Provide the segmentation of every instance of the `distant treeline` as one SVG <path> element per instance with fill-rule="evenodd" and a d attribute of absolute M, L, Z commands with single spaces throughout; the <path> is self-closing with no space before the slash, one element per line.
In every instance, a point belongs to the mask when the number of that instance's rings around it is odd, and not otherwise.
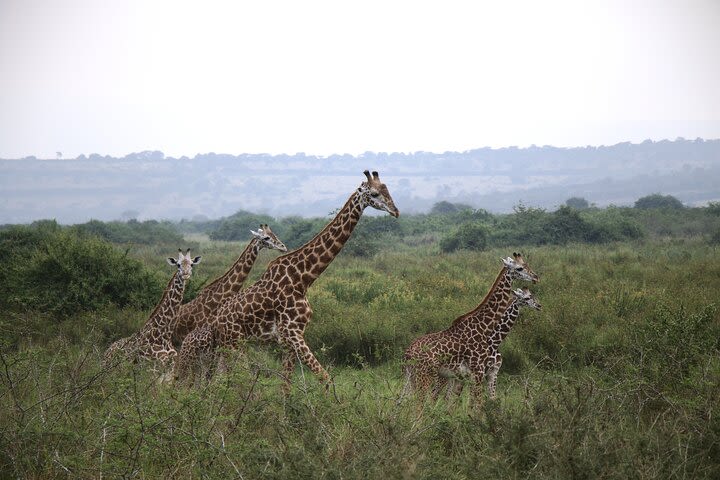
<path fill-rule="evenodd" d="M 41 311 L 54 316 L 63 317 L 113 306 L 121 308 L 146 309 L 154 305 L 167 281 L 167 271 L 158 271 L 127 254 L 135 245 L 143 245 L 170 254 L 180 247 L 199 247 L 196 243 L 185 239 L 186 233 L 207 234 L 211 240 L 245 241 L 260 224 L 267 223 L 289 248 L 299 247 L 313 237 L 329 221 L 329 217 L 313 218 L 289 217 L 277 218 L 242 211 L 220 220 L 170 222 L 146 221 L 108 222 L 94 221 L 65 227 L 52 220 L 41 220 L 29 225 L 6 225 L 0 227 L 0 257 L 4 266 L 0 271 L 0 308 L 5 312 Z M 671 196 L 651 195 L 638 200 L 633 207 L 595 208 L 582 198 L 572 198 L 554 212 L 518 204 L 513 213 L 498 215 L 457 203 L 438 202 L 428 214 L 402 215 L 397 219 L 384 215 L 363 217 L 340 255 L 368 258 L 381 251 L 405 252 L 419 246 L 447 253 L 459 250 L 479 251 L 506 246 L 509 251 L 527 246 L 579 244 L 599 244 L 647 239 L 696 237 L 712 245 L 720 245 L 720 203 L 713 203 L 703 208 L 688 208 Z M 190 299 L 200 284 L 193 284 L 187 293 Z"/>
<path fill-rule="evenodd" d="M 495 214 L 460 203 L 437 202 L 428 214 L 401 215 L 397 220 L 386 215 L 364 215 L 343 253 L 358 256 L 371 256 L 385 246 L 401 243 L 412 245 L 437 243 L 442 251 L 448 252 L 460 249 L 480 250 L 493 247 L 519 245 L 561 245 L 574 242 L 595 244 L 652 237 L 706 237 L 710 243 L 720 243 L 720 203 L 711 203 L 706 207 L 686 207 L 677 199 L 669 195 L 654 194 L 638 199 L 633 207 L 618 207 L 596 208 L 583 198 L 571 197 L 558 210 L 551 211 L 517 203 L 512 214 Z M 165 244 L 174 248 L 185 245 L 184 235 L 192 233 L 207 234 L 211 240 L 232 241 L 248 241 L 250 232 L 266 222 L 290 249 L 297 248 L 313 237 L 329 220 L 331 216 L 310 218 L 295 216 L 278 218 L 241 210 L 232 215 L 215 220 L 143 221 L 134 220 L 105 222 L 96 220 L 67 227 L 78 234 L 98 237 L 114 244 L 131 245 Z M 14 226 L 4 225 L 0 230 L 8 230 Z"/>
<path fill-rule="evenodd" d="M 366 216 L 362 218 L 344 252 L 352 255 L 365 256 L 372 255 L 385 245 L 401 242 L 412 244 L 438 242 L 441 249 L 446 252 L 462 249 L 480 250 L 497 246 L 581 243 L 602 243 L 653 237 L 671 237 L 704 236 L 714 243 L 720 243 L 720 203 L 712 203 L 707 207 L 686 208 L 678 199 L 668 195 L 653 194 L 637 200 L 634 207 L 595 208 L 582 198 L 573 197 L 557 210 L 549 211 L 520 204 L 516 205 L 512 214 L 494 214 L 462 204 L 438 201 L 428 214 L 402 215 L 397 219 L 386 216 Z M 328 222 L 328 218 L 273 217 L 240 210 L 231 216 L 209 221 L 182 221 L 175 225 L 181 231 L 207 233 L 212 240 L 240 241 L 249 239 L 251 229 L 262 223 L 268 223 L 275 233 L 292 249 L 305 243 Z"/>

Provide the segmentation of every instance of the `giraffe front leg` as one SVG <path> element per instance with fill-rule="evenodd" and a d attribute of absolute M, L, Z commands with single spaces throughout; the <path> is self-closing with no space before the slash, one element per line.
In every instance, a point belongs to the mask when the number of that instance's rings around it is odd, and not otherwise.
<path fill-rule="evenodd" d="M 495 399 L 496 397 L 497 376 L 502 364 L 502 356 L 499 352 L 497 355 L 490 360 L 488 368 L 486 370 L 487 379 L 488 383 L 487 387 L 488 389 L 488 395 L 490 399 Z"/>
<path fill-rule="evenodd" d="M 282 360 L 283 372 L 283 381 L 282 390 L 284 395 L 289 395 L 291 390 L 291 383 L 295 368 L 297 358 L 296 354 L 294 350 L 286 347 L 283 356 Z"/>
<path fill-rule="evenodd" d="M 301 335 L 293 335 L 285 342 L 290 348 L 295 356 L 308 366 L 314 374 L 321 378 L 320 380 L 328 390 L 332 381 L 329 374 L 322 366 L 311 351 L 304 339 Z"/>
<path fill-rule="evenodd" d="M 484 361 L 481 365 L 473 364 L 470 365 L 470 375 L 472 380 L 471 397 L 471 403 L 473 407 L 478 408 L 482 406 L 482 383 L 484 378 L 485 366 Z"/>

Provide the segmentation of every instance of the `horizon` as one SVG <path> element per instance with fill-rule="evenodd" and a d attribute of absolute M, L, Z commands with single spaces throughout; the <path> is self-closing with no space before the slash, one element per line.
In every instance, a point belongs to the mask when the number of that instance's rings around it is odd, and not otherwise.
<path fill-rule="evenodd" d="M 0 223 L 24 223 L 39 218 L 56 218 L 62 223 L 81 223 L 91 218 L 106 220 L 121 218 L 127 211 L 137 211 L 137 219 L 190 218 L 196 215 L 217 218 L 229 215 L 240 209 L 277 216 L 322 216 L 342 203 L 364 178 L 361 173 L 365 169 L 378 171 L 404 213 L 426 211 L 438 200 L 464 203 L 496 213 L 508 212 L 519 202 L 542 208 L 554 208 L 572 196 L 581 196 L 598 206 L 630 204 L 641 196 L 658 192 L 675 196 L 690 206 L 720 200 L 720 140 L 684 139 L 620 143 L 610 146 L 510 148 L 481 148 L 463 152 L 367 153 L 360 156 L 339 155 L 318 158 L 304 154 L 273 156 L 262 154 L 206 154 L 192 158 L 165 156 L 160 150 L 139 152 L 120 157 L 93 155 L 76 159 L 30 159 L 2 160 L 3 174 L 0 178 Z"/>
<path fill-rule="evenodd" d="M 609 148 L 627 144 L 636 146 L 649 143 L 678 142 L 709 142 L 720 141 L 720 136 L 716 138 L 705 138 L 701 137 L 689 138 L 679 136 L 673 139 L 665 138 L 655 140 L 650 138 L 635 142 L 629 140 L 617 142 L 613 144 L 579 145 L 564 146 L 547 144 L 541 145 L 531 144 L 526 146 L 510 145 L 493 147 L 489 146 L 481 146 L 463 150 L 423 151 L 373 151 L 367 150 L 357 154 L 353 154 L 346 152 L 337 152 L 324 155 L 302 152 L 282 152 L 278 153 L 258 152 L 241 152 L 237 153 L 209 151 L 205 152 L 199 152 L 192 156 L 186 155 L 166 155 L 162 150 L 150 149 L 130 152 L 117 156 L 95 152 L 89 153 L 83 152 L 74 157 L 61 156 L 41 157 L 30 155 L 23 157 L 10 158 L 0 157 L 0 160 L 16 161 L 30 159 L 47 161 L 58 160 L 77 160 L 81 157 L 88 159 L 92 156 L 98 156 L 104 158 L 122 159 L 134 155 L 158 152 L 163 154 L 164 159 L 171 158 L 177 160 L 185 158 L 192 159 L 208 155 L 227 156 L 267 156 L 271 157 L 286 156 L 291 157 L 301 155 L 323 159 L 339 156 L 350 156 L 354 158 L 361 158 L 364 154 L 383 155 L 403 155 L 426 154 L 438 155 L 449 154 L 462 154 L 480 150 L 490 150 L 495 151 L 509 149 L 527 150 L 549 148 L 563 150 L 594 148 Z"/>

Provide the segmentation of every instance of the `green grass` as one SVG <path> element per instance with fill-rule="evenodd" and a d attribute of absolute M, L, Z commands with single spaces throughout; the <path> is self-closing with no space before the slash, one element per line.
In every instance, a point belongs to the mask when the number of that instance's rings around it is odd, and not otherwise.
<path fill-rule="evenodd" d="M 28 311 L 16 319 L 35 331 L 15 348 L 0 349 L 0 477 L 43 478 L 480 478 L 718 478 L 720 474 L 720 316 L 717 304 L 720 287 L 719 250 L 697 239 L 592 245 L 547 246 L 522 249 L 542 281 L 531 287 L 544 308 L 541 312 L 525 311 L 502 348 L 505 361 L 498 380 L 498 399 L 473 410 L 466 395 L 456 401 L 420 402 L 411 397 L 397 403 L 403 384 L 400 362 L 402 352 L 417 335 L 447 327 L 454 318 L 477 305 L 501 267 L 499 259 L 517 249 L 441 254 L 435 244 L 401 245 L 364 260 L 341 255 L 308 292 L 315 313 L 305 338 L 335 379 L 335 390 L 326 394 L 307 368 L 297 367 L 291 396 L 280 395 L 279 360 L 273 349 L 251 346 L 232 372 L 197 390 L 179 389 L 163 384 L 144 366 L 122 365 L 106 373 L 99 369 L 102 352 L 111 339 L 137 328 L 148 312 L 111 308 L 66 319 L 43 332 L 45 316 Z M 198 236 L 196 253 L 204 256 L 194 275 L 212 278 L 222 273 L 243 249 L 240 243 L 208 242 Z M 153 270 L 161 270 L 166 253 L 147 245 L 129 253 Z M 264 253 L 252 275 L 256 279 L 274 253 Z"/>

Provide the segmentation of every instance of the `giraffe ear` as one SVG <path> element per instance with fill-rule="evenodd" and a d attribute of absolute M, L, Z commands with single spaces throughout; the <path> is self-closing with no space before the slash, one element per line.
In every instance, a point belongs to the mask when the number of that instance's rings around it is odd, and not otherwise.
<path fill-rule="evenodd" d="M 201 260 L 202 257 L 201 256 L 197 256 L 192 260 L 192 264 L 195 265 L 199 264 Z"/>
<path fill-rule="evenodd" d="M 171 265 L 177 265 L 177 260 L 175 258 L 169 257 L 167 259 L 167 263 Z"/>

